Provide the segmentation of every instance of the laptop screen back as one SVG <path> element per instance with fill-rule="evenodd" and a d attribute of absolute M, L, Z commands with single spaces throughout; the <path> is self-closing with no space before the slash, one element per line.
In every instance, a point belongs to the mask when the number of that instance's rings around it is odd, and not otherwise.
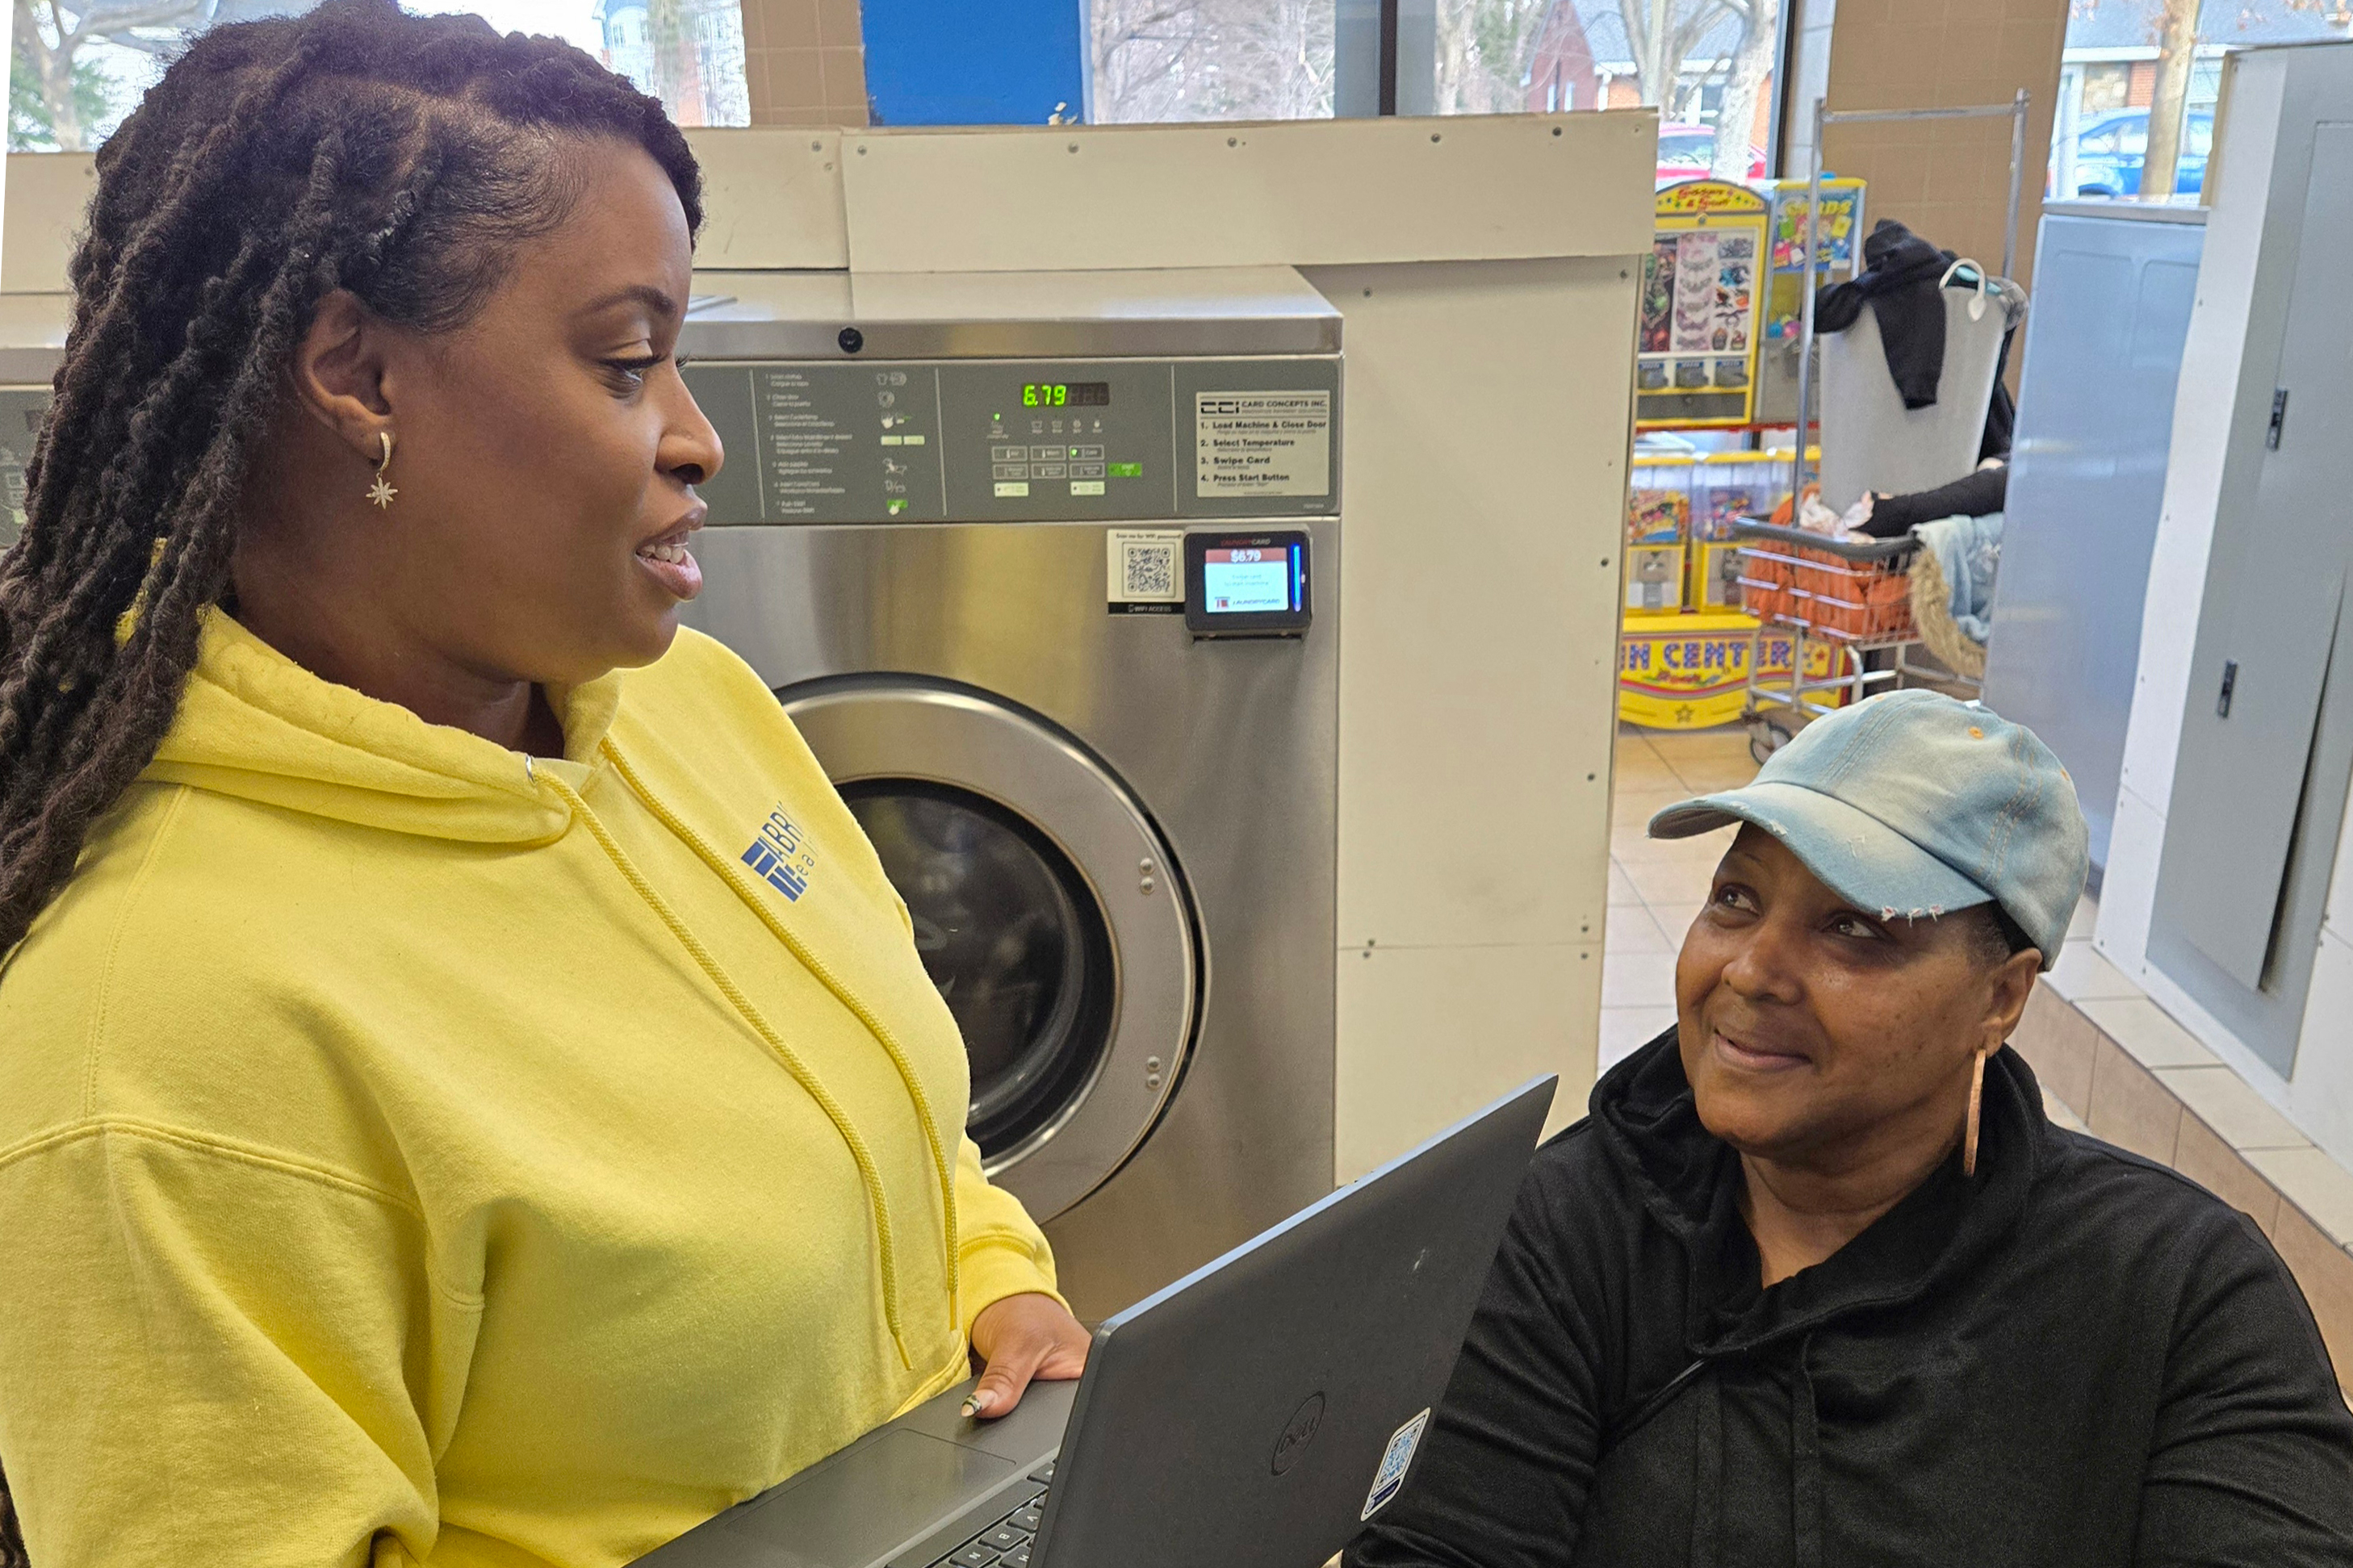
<path fill-rule="evenodd" d="M 1556 1084 L 1546 1078 L 1101 1327 L 1058 1464 L 1057 1485 L 1036 1550 L 1042 1568 L 1118 1563 L 1123 1568 L 1313 1568 L 1342 1546 L 1409 1474 L 1412 1450 L 1444 1390 Z"/>

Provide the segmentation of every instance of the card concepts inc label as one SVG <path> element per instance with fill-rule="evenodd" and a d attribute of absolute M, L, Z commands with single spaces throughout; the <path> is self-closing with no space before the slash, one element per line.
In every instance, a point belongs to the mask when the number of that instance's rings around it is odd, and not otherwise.
<path fill-rule="evenodd" d="M 1394 1433 L 1386 1448 L 1359 1521 L 1363 1521 L 1388 1504 L 1399 1492 L 1415 1452 L 1430 1418 L 1431 1409 L 1425 1408 Z"/>
<path fill-rule="evenodd" d="M 1197 454 L 1197 494 L 1203 499 L 1258 496 L 1322 496 L 1330 494 L 1331 392 L 1327 390 L 1206 392 L 1196 394 Z"/>

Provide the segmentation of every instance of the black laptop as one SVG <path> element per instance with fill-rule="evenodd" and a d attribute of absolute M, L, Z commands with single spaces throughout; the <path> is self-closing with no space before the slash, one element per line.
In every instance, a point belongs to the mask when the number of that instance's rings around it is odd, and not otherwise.
<path fill-rule="evenodd" d="M 1546 1076 L 1099 1326 L 1082 1380 L 1032 1384 L 1015 1411 L 997 1422 L 964 1418 L 961 1384 L 638 1561 L 660 1568 L 1316 1568 L 1401 1489 L 1448 1380 L 1557 1081 Z"/>

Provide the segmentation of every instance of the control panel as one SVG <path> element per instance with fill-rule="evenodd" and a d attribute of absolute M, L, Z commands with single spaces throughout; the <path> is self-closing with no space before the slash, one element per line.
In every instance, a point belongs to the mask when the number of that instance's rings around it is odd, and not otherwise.
<path fill-rule="evenodd" d="M 695 361 L 683 374 L 729 454 L 721 473 L 700 488 L 714 524 L 1254 518 L 1326 514 L 1337 510 L 1339 360 L 1314 356 L 1222 360 L 843 362 Z"/>

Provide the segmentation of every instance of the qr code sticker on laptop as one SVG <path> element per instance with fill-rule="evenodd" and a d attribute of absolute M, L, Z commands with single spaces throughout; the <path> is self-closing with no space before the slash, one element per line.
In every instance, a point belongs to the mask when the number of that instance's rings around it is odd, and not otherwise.
<path fill-rule="evenodd" d="M 1432 1410 L 1427 1407 L 1395 1431 L 1387 1446 L 1359 1520 L 1367 1521 L 1398 1494 L 1419 1442 L 1429 1424 Z"/>
<path fill-rule="evenodd" d="M 1173 541 L 1131 539 L 1123 542 L 1121 595 L 1129 600 L 1152 600 L 1174 598 L 1176 595 L 1177 545 Z"/>

